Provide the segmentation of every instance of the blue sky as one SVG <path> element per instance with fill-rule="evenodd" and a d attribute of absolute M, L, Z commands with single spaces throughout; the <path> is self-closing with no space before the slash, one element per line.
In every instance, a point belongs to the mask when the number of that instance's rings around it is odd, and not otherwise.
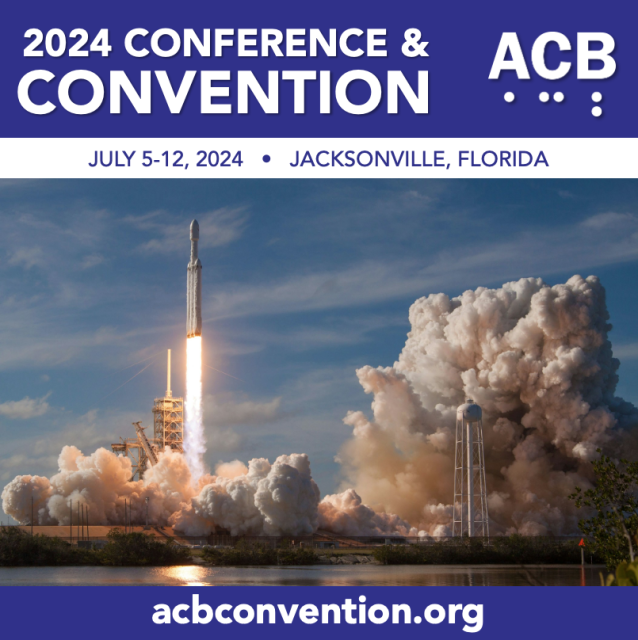
<path fill-rule="evenodd" d="M 206 368 L 204 376 L 210 463 L 306 451 L 323 494 L 334 491 L 339 481 L 339 468 L 333 458 L 350 431 L 341 421 L 348 409 L 369 411 L 371 398 L 358 386 L 354 369 L 363 365 L 392 365 L 406 341 L 408 306 L 420 296 L 438 292 L 454 295 L 479 285 L 492 286 L 524 276 L 539 276 L 552 285 L 575 274 L 599 276 L 607 290 L 614 352 L 621 360 L 619 395 L 638 403 L 638 292 L 638 181 L 300 181 L 65 181 L 0 181 L 0 434 L 0 485 L 19 473 L 52 473 L 62 444 L 76 444 L 86 453 L 132 434 L 131 421 L 150 424 L 153 399 L 164 394 L 166 348 L 173 348 L 173 394 L 183 394 L 186 265 L 189 257 L 188 223 L 195 217 L 200 221 L 203 274 L 205 363 L 227 375 Z"/>

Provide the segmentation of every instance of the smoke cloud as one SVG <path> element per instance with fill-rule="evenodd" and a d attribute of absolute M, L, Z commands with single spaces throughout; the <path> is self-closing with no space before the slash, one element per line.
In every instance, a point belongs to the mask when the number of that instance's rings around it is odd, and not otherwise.
<path fill-rule="evenodd" d="M 132 467 L 129 459 L 102 448 L 85 457 L 76 447 L 65 446 L 58 459 L 59 472 L 50 478 L 26 475 L 17 477 L 5 487 L 2 493 L 3 509 L 21 523 L 30 522 L 33 496 L 35 521 L 41 525 L 69 525 L 72 509 L 83 503 L 88 509 L 91 524 L 123 525 L 125 499 L 132 510 L 132 522 L 145 522 L 147 497 L 149 501 L 149 520 L 152 524 L 169 525 L 188 535 L 207 535 L 220 526 L 234 535 L 307 535 L 316 531 L 318 524 L 319 489 L 311 476 L 309 459 L 304 453 L 280 456 L 272 465 L 265 459 L 252 459 L 247 467 L 237 461 L 220 465 L 215 476 L 203 476 L 194 490 L 190 466 L 182 454 L 168 450 L 160 454 L 158 464 L 148 469 L 141 481 L 131 481 Z"/>
<path fill-rule="evenodd" d="M 320 527 L 335 533 L 348 536 L 362 536 L 392 534 L 415 536 L 424 534 L 396 515 L 383 512 L 377 513 L 363 503 L 361 497 L 352 489 L 348 489 L 339 494 L 325 496 L 319 505 L 319 519 Z"/>
<path fill-rule="evenodd" d="M 567 283 L 549 287 L 541 279 L 525 278 L 494 290 L 481 287 L 451 299 L 446 294 L 435 294 L 417 300 L 410 309 L 411 330 L 399 359 L 392 367 L 363 367 L 356 372 L 365 391 L 373 396 L 371 419 L 359 411 L 349 413 L 344 422 L 353 427 L 353 436 L 338 453 L 345 477 L 344 488 L 353 487 L 365 502 L 376 510 L 395 513 L 430 535 L 449 534 L 452 511 L 455 408 L 470 396 L 483 408 L 489 515 L 493 533 L 576 534 L 578 515 L 567 496 L 577 487 L 591 486 L 591 463 L 599 447 L 613 452 L 634 442 L 638 413 L 634 406 L 615 396 L 619 361 L 612 356 L 604 288 L 596 277 L 573 276 Z"/>
<path fill-rule="evenodd" d="M 50 393 L 40 398 L 34 398 L 26 397 L 18 401 L 8 401 L 0 404 L 0 416 L 6 417 L 10 419 L 20 419 L 25 420 L 44 415 L 49 411 L 50 407 L 47 401 Z"/>
<path fill-rule="evenodd" d="M 356 372 L 363 389 L 372 396 L 372 416 L 353 410 L 343 419 L 353 432 L 337 455 L 343 471 L 342 492 L 321 498 L 306 454 L 280 455 L 273 463 L 258 457 L 245 465 L 238 460 L 218 465 L 213 476 L 196 469 L 184 455 L 167 450 L 141 480 L 131 482 L 131 461 L 102 448 L 85 457 L 75 446 L 64 447 L 58 460 L 59 472 L 50 478 L 26 475 L 16 477 L 2 492 L 3 509 L 19 522 L 30 522 L 32 496 L 38 524 L 68 524 L 71 502 L 88 506 L 92 524 L 123 524 L 125 499 L 131 504 L 133 521 L 144 522 L 145 498 L 149 497 L 149 518 L 153 524 L 170 525 L 188 535 L 206 535 L 219 527 L 235 535 L 305 535 L 322 529 L 341 535 L 413 535 L 438 537 L 451 535 L 455 410 L 469 396 L 482 406 L 491 533 L 576 534 L 578 514 L 567 496 L 577 487 L 591 486 L 591 463 L 599 447 L 612 454 L 636 447 L 638 410 L 615 395 L 619 363 L 612 354 L 604 289 L 596 277 L 573 276 L 567 283 L 549 287 L 541 279 L 527 278 L 494 289 L 480 288 L 453 298 L 438 293 L 417 300 L 409 310 L 411 329 L 397 363 L 390 367 L 363 367 Z"/>

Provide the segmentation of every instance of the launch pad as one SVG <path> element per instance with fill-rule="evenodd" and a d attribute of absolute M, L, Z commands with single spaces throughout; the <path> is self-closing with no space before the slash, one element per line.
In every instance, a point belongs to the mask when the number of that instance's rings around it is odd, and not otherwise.
<path fill-rule="evenodd" d="M 180 397 L 173 397 L 171 387 L 171 350 L 168 350 L 167 373 L 167 389 L 164 397 L 155 399 L 152 411 L 154 416 L 153 425 L 153 438 L 148 438 L 140 422 L 133 423 L 137 437 L 133 438 L 120 438 L 120 442 L 111 444 L 113 453 L 122 454 L 130 458 L 133 471 L 131 480 L 142 478 L 145 471 L 157 463 L 159 453 L 169 448 L 183 454 L 184 428 L 184 400 Z"/>

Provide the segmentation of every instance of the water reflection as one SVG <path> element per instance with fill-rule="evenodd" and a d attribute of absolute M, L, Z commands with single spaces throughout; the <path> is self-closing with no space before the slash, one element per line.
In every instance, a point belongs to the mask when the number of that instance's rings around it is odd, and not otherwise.
<path fill-rule="evenodd" d="M 209 583 L 203 581 L 207 574 L 207 568 L 200 566 L 178 566 L 174 567 L 168 567 L 156 568 L 159 578 L 167 583 L 188 586 L 205 586 Z"/>
<path fill-rule="evenodd" d="M 535 566 L 531 567 L 501 566 L 351 566 L 346 565 L 301 567 L 210 567 L 190 565 L 174 567 L 84 567 L 0 568 L 0 586 L 17 585 L 156 585 L 181 586 L 272 585 L 307 586 L 528 586 L 546 585 L 551 586 L 596 586 L 600 584 L 599 573 L 605 567 L 589 566 L 583 570 L 578 566 Z"/>

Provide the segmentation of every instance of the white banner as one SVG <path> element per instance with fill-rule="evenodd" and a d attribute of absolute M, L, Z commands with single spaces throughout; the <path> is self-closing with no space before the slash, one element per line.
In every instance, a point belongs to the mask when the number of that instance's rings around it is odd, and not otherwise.
<path fill-rule="evenodd" d="M 291 139 L 168 138 L 112 139 L 8 139 L 1 140 L 0 178 L 369 178 L 638 178 L 638 139 L 424 139 L 338 139 L 295 138 Z"/>

